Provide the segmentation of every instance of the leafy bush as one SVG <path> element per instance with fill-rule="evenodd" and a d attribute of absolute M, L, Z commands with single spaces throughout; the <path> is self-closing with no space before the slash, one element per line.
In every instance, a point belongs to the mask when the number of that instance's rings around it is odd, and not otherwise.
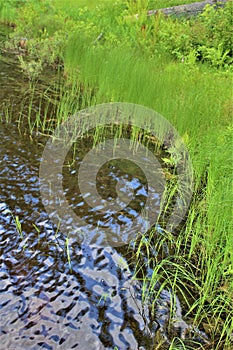
<path fill-rule="evenodd" d="M 232 41 L 233 35 L 233 4 L 232 0 L 229 0 L 224 7 L 220 8 L 216 11 L 214 7 L 207 5 L 204 12 L 199 16 L 198 20 L 202 23 L 207 35 L 205 45 L 208 47 L 212 47 L 218 49 L 219 45 L 222 44 L 222 51 L 224 54 L 227 50 L 229 52 L 228 55 L 232 57 L 233 51 Z"/>
<path fill-rule="evenodd" d="M 95 45 L 102 46 L 110 50 L 115 47 L 130 47 L 135 49 L 138 55 L 143 55 L 148 58 L 157 57 L 163 58 L 167 57 L 194 65 L 196 61 L 205 62 L 215 67 L 228 67 L 232 62 L 232 44 L 233 30 L 232 1 L 228 2 L 225 6 L 216 10 L 214 6 L 207 6 L 204 12 L 198 16 L 190 19 L 176 19 L 159 14 L 147 17 L 148 6 L 152 6 L 152 2 L 147 0 L 134 1 L 130 0 L 113 3 L 106 2 L 92 10 L 85 7 L 75 7 L 75 11 L 69 6 L 56 6 L 56 2 L 48 0 L 40 1 L 28 0 L 13 2 L 0 2 L 0 9 L 7 6 L 18 12 L 15 16 L 16 27 L 11 40 L 16 46 L 21 37 L 27 38 L 27 52 L 33 59 L 38 58 L 44 63 L 49 64 L 63 60 L 67 40 L 75 33 L 79 33 L 77 37 L 85 37 Z M 180 3 L 176 0 L 174 4 Z"/>

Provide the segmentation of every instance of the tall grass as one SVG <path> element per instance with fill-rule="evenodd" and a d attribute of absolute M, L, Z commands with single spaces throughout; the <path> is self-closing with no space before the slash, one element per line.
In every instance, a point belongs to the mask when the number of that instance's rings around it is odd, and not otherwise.
<path fill-rule="evenodd" d="M 228 349 L 232 340 L 233 294 L 232 274 L 233 258 L 233 239 L 230 229 L 232 222 L 232 212 L 230 204 L 232 200 L 231 182 L 232 166 L 232 132 L 230 106 L 229 102 L 232 96 L 231 79 L 219 71 L 211 71 L 204 66 L 194 67 L 180 63 L 168 62 L 157 57 L 147 60 L 133 50 L 115 48 L 111 51 L 72 38 L 67 47 L 65 59 L 65 67 L 74 84 L 81 81 L 84 87 L 95 86 L 95 103 L 114 101 L 125 101 L 144 105 L 157 111 L 169 120 L 183 137 L 192 158 L 195 177 L 195 188 L 192 202 L 185 225 L 180 230 L 172 241 L 168 237 L 164 240 L 171 248 L 172 256 L 159 260 L 148 254 L 149 246 L 159 244 L 142 238 L 134 258 L 139 261 L 136 270 L 144 282 L 144 295 L 146 299 L 154 293 L 156 283 L 160 281 L 163 287 L 170 288 L 181 297 L 186 306 L 187 314 L 198 325 L 205 324 L 213 347 Z M 142 274 L 142 268 L 138 253 L 144 251 L 148 257 L 147 264 L 152 263 L 154 271 L 152 277 L 149 278 Z M 79 68 L 78 74 L 74 73 L 74 67 Z M 154 304 L 157 296 L 154 294 Z"/>
<path fill-rule="evenodd" d="M 17 8 L 16 10 L 15 6 L 11 6 L 10 2 L 2 0 L 0 0 L 0 22 L 10 24 L 14 23 L 17 13 Z"/>

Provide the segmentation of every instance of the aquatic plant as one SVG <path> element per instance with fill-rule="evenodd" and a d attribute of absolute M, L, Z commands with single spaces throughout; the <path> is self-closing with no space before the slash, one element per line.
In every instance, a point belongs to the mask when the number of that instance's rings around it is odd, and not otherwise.
<path fill-rule="evenodd" d="M 70 254 L 69 241 L 69 237 L 66 237 L 65 243 L 67 258 L 68 263 L 70 271 L 72 272 L 71 258 Z"/>
<path fill-rule="evenodd" d="M 33 81 L 37 79 L 42 70 L 42 64 L 41 60 L 35 61 L 36 60 L 31 60 L 28 62 L 27 63 L 23 57 L 24 56 L 18 56 L 19 62 L 20 60 L 20 65 L 24 73 L 28 78 L 31 81 Z"/>
<path fill-rule="evenodd" d="M 19 216 L 16 215 L 15 217 L 13 216 L 14 221 L 16 226 L 16 228 L 22 240 L 24 238 L 23 236 L 21 223 L 19 219 Z"/>

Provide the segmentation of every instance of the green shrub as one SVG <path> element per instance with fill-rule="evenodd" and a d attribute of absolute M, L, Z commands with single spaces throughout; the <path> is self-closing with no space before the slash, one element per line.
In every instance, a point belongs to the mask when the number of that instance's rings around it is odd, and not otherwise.
<path fill-rule="evenodd" d="M 217 10 L 213 7 L 207 5 L 204 12 L 197 18 L 203 26 L 206 33 L 206 42 L 202 43 L 208 47 L 212 47 L 217 49 L 221 43 L 223 54 L 227 51 L 229 52 L 228 55 L 232 57 L 233 53 L 232 39 L 233 37 L 233 4 L 232 0 L 229 0 L 225 6 Z"/>
<path fill-rule="evenodd" d="M 228 67 L 232 62 L 232 44 L 233 30 L 232 1 L 228 2 L 225 6 L 216 10 L 214 6 L 207 6 L 204 12 L 198 16 L 190 19 L 177 19 L 160 14 L 148 17 L 147 12 L 151 2 L 147 0 L 134 1 L 130 0 L 113 3 L 107 2 L 98 6 L 94 10 L 76 5 L 74 10 L 72 6 L 56 5 L 58 3 L 48 0 L 41 1 L 29 0 L 13 2 L 0 2 L 1 16 L 7 19 L 6 8 L 8 8 L 9 16 L 11 11 L 17 26 L 12 36 L 12 42 L 16 45 L 22 36 L 28 39 L 27 51 L 30 56 L 42 59 L 43 63 L 51 64 L 55 61 L 62 61 L 67 41 L 70 35 L 78 32 L 96 45 L 101 45 L 110 50 L 115 47 L 130 47 L 135 49 L 137 54 L 149 58 L 155 57 L 170 58 L 195 65 L 197 61 L 206 62 L 215 67 Z"/>

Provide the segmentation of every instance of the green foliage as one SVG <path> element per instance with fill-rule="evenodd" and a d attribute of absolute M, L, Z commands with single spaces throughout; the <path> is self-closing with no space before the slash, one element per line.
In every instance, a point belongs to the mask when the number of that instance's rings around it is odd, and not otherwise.
<path fill-rule="evenodd" d="M 41 61 L 36 61 L 32 60 L 28 62 L 26 62 L 22 56 L 18 56 L 20 63 L 20 65 L 22 69 L 27 76 L 30 81 L 33 81 L 38 78 L 38 77 L 42 70 L 42 65 Z"/>
<path fill-rule="evenodd" d="M 220 43 L 217 48 L 213 47 L 199 46 L 199 51 L 202 55 L 203 60 L 205 60 L 209 62 L 215 67 L 221 67 L 226 66 L 226 67 L 233 62 L 233 57 L 230 57 L 229 55 L 230 51 L 229 49 L 225 51 L 224 52 L 223 45 L 224 47 L 223 43 Z"/>
<path fill-rule="evenodd" d="M 229 0 L 224 7 L 220 8 L 216 11 L 214 7 L 206 6 L 205 10 L 199 17 L 199 19 L 202 24 L 205 31 L 207 35 L 205 44 L 209 47 L 214 47 L 216 50 L 221 44 L 223 53 L 229 50 L 229 56 L 231 56 L 232 58 L 233 52 L 232 40 L 233 36 L 233 4 L 232 0 Z"/>
<path fill-rule="evenodd" d="M 16 228 L 22 240 L 23 238 L 23 236 L 21 223 L 18 216 L 14 216 L 16 217 L 13 217 L 15 222 Z"/>
<path fill-rule="evenodd" d="M 50 65 L 63 60 L 67 39 L 74 33 L 87 38 L 97 45 L 101 45 L 106 48 L 119 47 L 128 47 L 135 48 L 138 54 L 149 57 L 173 58 L 184 61 L 194 65 L 199 61 L 208 63 L 216 67 L 228 67 L 232 62 L 232 39 L 233 35 L 232 10 L 232 1 L 227 2 L 226 6 L 217 10 L 212 6 L 207 6 L 204 12 L 197 17 L 189 20 L 181 19 L 167 18 L 160 14 L 155 16 L 147 17 L 147 11 L 153 4 L 147 0 L 134 1 L 130 0 L 113 3 L 106 2 L 97 6 L 94 11 L 75 2 L 71 3 L 66 6 L 49 0 L 41 1 L 28 0 L 24 2 L 16 2 L 14 7 L 12 2 L 1 3 L 1 10 L 2 18 L 7 18 L 6 6 L 9 14 L 13 11 L 16 27 L 11 39 L 17 45 L 21 37 L 28 39 L 27 46 L 27 51 L 33 58 L 38 57 L 42 62 Z M 161 2 L 156 5 L 161 6 Z"/>
<path fill-rule="evenodd" d="M 17 8 L 18 2 L 15 2 L 14 6 L 12 6 L 12 2 L 9 0 L 0 0 L 0 22 L 11 24 L 15 21 Z"/>

